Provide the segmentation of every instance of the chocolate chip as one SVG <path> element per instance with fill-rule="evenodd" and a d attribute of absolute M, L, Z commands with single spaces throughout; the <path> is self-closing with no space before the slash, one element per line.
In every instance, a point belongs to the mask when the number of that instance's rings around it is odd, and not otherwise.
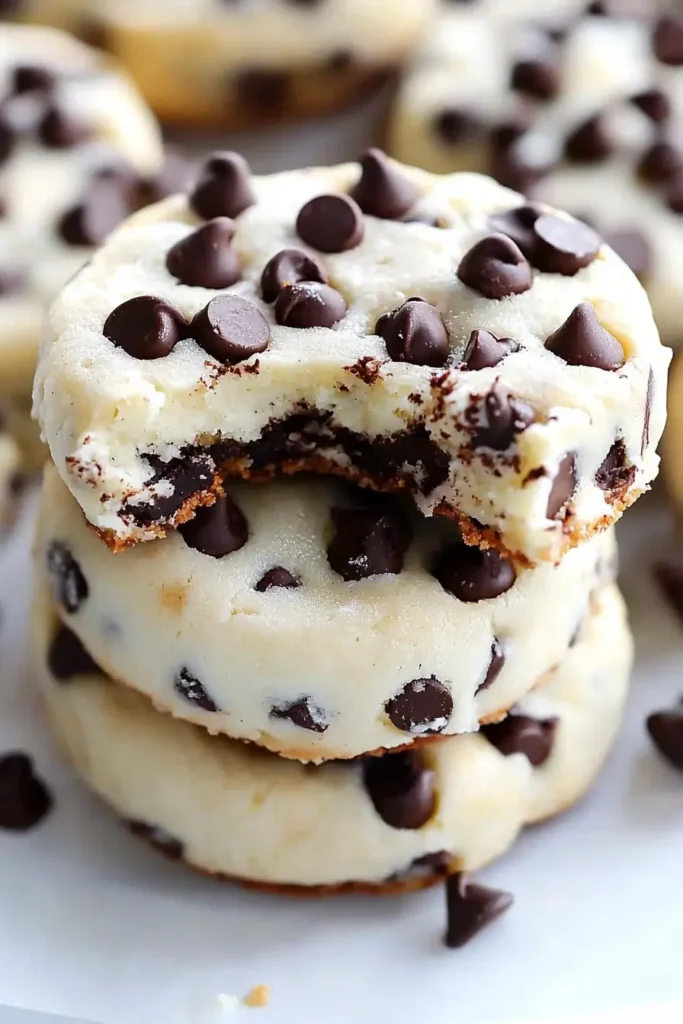
<path fill-rule="evenodd" d="M 264 301 L 271 303 L 275 301 L 283 288 L 303 281 L 327 284 L 328 278 L 324 267 L 318 259 L 297 248 L 288 248 L 281 251 L 271 258 L 264 268 L 261 279 L 261 290 Z"/>
<path fill-rule="evenodd" d="M 256 197 L 251 182 L 251 172 L 248 163 L 237 153 L 227 151 L 214 153 L 207 158 L 200 170 L 197 181 L 189 196 L 190 207 L 201 217 L 208 220 L 221 216 L 235 218 L 256 202 Z"/>
<path fill-rule="evenodd" d="M 601 239 L 594 230 L 579 221 L 570 221 L 545 213 L 536 220 L 533 229 L 536 242 L 532 261 L 534 266 L 542 272 L 573 276 L 581 269 L 587 267 L 596 258 L 601 246 Z"/>
<path fill-rule="evenodd" d="M 488 225 L 496 232 L 507 236 L 513 240 L 525 256 L 530 259 L 535 249 L 536 239 L 533 229 L 536 222 L 543 213 L 542 208 L 533 204 L 528 204 L 490 216 Z"/>
<path fill-rule="evenodd" d="M 218 707 L 209 695 L 203 685 L 187 668 L 183 666 L 176 676 L 173 684 L 175 692 L 187 701 L 208 712 L 214 713 L 219 711 Z"/>
<path fill-rule="evenodd" d="M 240 279 L 241 273 L 237 255 L 231 244 L 235 229 L 234 221 L 226 217 L 218 217 L 211 220 L 179 241 L 167 252 L 166 267 L 170 274 L 183 284 L 192 286 L 219 290 L 230 286 Z"/>
<path fill-rule="evenodd" d="M 669 604 L 683 622 L 683 560 L 680 555 L 674 555 L 666 561 L 658 562 L 654 568 L 656 579 Z"/>
<path fill-rule="evenodd" d="M 653 50 L 656 57 L 661 63 L 672 66 L 683 66 L 683 17 L 672 15 L 664 15 L 656 22 L 653 33 Z"/>
<path fill-rule="evenodd" d="M 193 164 L 187 154 L 172 146 L 165 146 L 164 151 L 163 162 L 160 170 L 154 175 L 139 179 L 137 183 L 139 206 L 146 206 L 159 201 L 167 197 L 187 190 L 193 175 Z"/>
<path fill-rule="evenodd" d="M 434 120 L 434 130 L 441 140 L 449 145 L 457 145 L 465 141 L 478 133 L 481 127 L 479 121 L 466 111 L 456 108 L 448 108 L 439 112 Z"/>
<path fill-rule="evenodd" d="M 631 486 L 635 477 L 635 467 L 630 460 L 623 439 L 617 439 L 611 447 L 607 455 L 596 472 L 595 481 L 600 489 L 615 497 L 623 494 L 624 490 Z"/>
<path fill-rule="evenodd" d="M 669 118 L 671 111 L 671 104 L 667 95 L 661 90 L 657 88 L 652 88 L 643 91 L 631 97 L 631 102 L 655 123 L 661 123 L 665 121 Z"/>
<path fill-rule="evenodd" d="M 190 326 L 191 335 L 206 352 L 218 360 L 228 364 L 235 364 L 265 350 L 268 346 L 270 338 L 270 330 L 267 320 L 254 304 L 238 296 L 230 295 L 219 295 L 209 301 L 206 307 L 195 315 Z"/>
<path fill-rule="evenodd" d="M 41 142 L 48 148 L 61 149 L 72 148 L 85 142 L 92 136 L 91 126 L 78 119 L 72 114 L 52 103 L 48 108 L 42 118 L 38 127 L 38 134 Z"/>
<path fill-rule="evenodd" d="M 513 564 L 495 550 L 484 550 L 463 544 L 457 544 L 446 549 L 440 556 L 432 572 L 444 589 L 455 596 L 458 600 L 469 603 L 493 599 L 507 592 L 515 584 L 516 574 Z"/>
<path fill-rule="evenodd" d="M 101 245 L 111 233 L 131 212 L 130 200 L 120 183 L 109 181 L 101 181 L 91 184 L 81 200 L 64 212 L 57 222 L 57 232 L 64 243 L 73 246 L 85 246 L 89 247 Z"/>
<path fill-rule="evenodd" d="M 636 275 L 641 280 L 646 279 L 652 264 L 652 249 L 648 240 L 638 229 L 622 229 L 604 233 L 604 242 L 611 246 L 614 250 Z"/>
<path fill-rule="evenodd" d="M 478 693 L 488 688 L 495 682 L 503 668 L 506 660 L 505 650 L 498 639 L 494 638 L 491 649 L 490 661 L 484 679 L 475 692 Z"/>
<path fill-rule="evenodd" d="M 189 498 L 198 493 L 210 489 L 214 481 L 216 467 L 210 452 L 200 446 L 195 446 L 183 451 L 181 455 L 165 460 L 149 453 L 143 453 L 140 458 L 148 464 L 153 471 L 153 478 L 146 480 L 149 487 L 163 483 L 163 488 L 154 488 L 158 491 L 149 503 L 132 503 L 126 500 L 122 509 L 124 515 L 135 523 L 143 526 L 165 521 L 169 523 Z"/>
<path fill-rule="evenodd" d="M 287 72 L 276 70 L 267 70 L 260 68 L 247 68 L 237 74 L 234 78 L 235 91 L 241 104 L 251 110 L 263 114 L 275 114 L 280 113 L 285 109 L 288 99 L 291 79 Z"/>
<path fill-rule="evenodd" d="M 483 886 L 473 882 L 462 872 L 450 876 L 446 882 L 447 916 L 447 930 L 444 941 L 449 948 L 459 948 L 463 946 L 511 907 L 514 897 L 509 893 Z"/>
<path fill-rule="evenodd" d="M 547 519 L 554 519 L 564 510 L 567 503 L 574 493 L 577 484 L 576 465 L 576 457 L 574 453 L 568 453 L 560 461 L 557 472 L 552 484 L 546 511 Z"/>
<path fill-rule="evenodd" d="M 512 146 L 502 149 L 493 149 L 490 159 L 489 173 L 501 184 L 508 188 L 523 194 L 528 194 L 532 192 L 540 179 L 552 169 L 553 164 L 549 162 L 543 165 L 526 161 L 519 147 Z"/>
<path fill-rule="evenodd" d="M 366 758 L 363 767 L 364 785 L 375 809 L 384 822 L 394 829 L 418 829 L 424 826 L 433 815 L 437 800 L 434 771 L 428 768 L 419 752 L 408 751 L 386 754 L 382 756 Z"/>
<path fill-rule="evenodd" d="M 50 92 L 54 86 L 56 81 L 55 72 L 47 66 L 23 64 L 15 67 L 12 76 L 12 91 L 17 94 L 21 94 L 29 92 Z"/>
<path fill-rule="evenodd" d="M 668 208 L 673 212 L 677 214 L 683 214 L 683 174 L 680 177 L 667 184 L 664 194 L 664 200 Z"/>
<path fill-rule="evenodd" d="M 7 161 L 13 151 L 16 140 L 16 132 L 8 117 L 6 112 L 0 110 L 0 165 Z"/>
<path fill-rule="evenodd" d="M 407 683 L 401 691 L 385 703 L 384 709 L 389 719 L 398 730 L 414 735 L 422 735 L 442 732 L 447 726 L 453 710 L 453 697 L 448 687 L 433 676 L 428 678 L 419 678 Z"/>
<path fill-rule="evenodd" d="M 607 132 L 603 119 L 598 115 L 587 120 L 574 129 L 565 140 L 565 155 L 569 160 L 580 163 L 595 163 L 603 161 L 613 152 L 614 146 L 612 140 Z"/>
<path fill-rule="evenodd" d="M 545 342 L 545 347 L 570 365 L 595 367 L 607 371 L 614 371 L 622 367 L 625 361 L 624 350 L 616 338 L 600 326 L 594 308 L 589 303 L 581 303 L 572 312 L 567 319 Z"/>
<path fill-rule="evenodd" d="M 145 840 L 159 853 L 170 860 L 177 861 L 183 858 L 185 850 L 184 843 L 160 827 L 139 821 L 128 821 L 128 828 L 132 834 Z"/>
<path fill-rule="evenodd" d="M 526 403 L 513 397 L 504 391 L 497 380 L 490 391 L 485 395 L 480 413 L 480 419 L 472 442 L 474 449 L 487 448 L 497 451 L 506 451 L 513 443 L 516 437 L 534 422 L 535 416 L 533 409 Z"/>
<path fill-rule="evenodd" d="M 255 586 L 255 590 L 259 592 L 265 592 L 271 589 L 279 588 L 294 589 L 301 587 L 301 581 L 287 569 L 281 566 L 275 566 L 266 572 Z"/>
<path fill-rule="evenodd" d="M 327 550 L 328 560 L 332 569 L 346 581 L 356 581 L 377 575 L 401 573 L 404 556 L 410 544 L 411 534 L 409 526 L 397 510 L 387 511 L 380 505 L 375 508 L 333 508 L 331 514 L 336 532 Z"/>
<path fill-rule="evenodd" d="M 32 759 L 22 752 L 12 752 L 0 757 L 0 828 L 12 831 L 25 831 L 37 825 L 51 810 L 53 803 L 52 797 L 44 782 L 35 774 Z"/>
<path fill-rule="evenodd" d="M 76 612 L 89 595 L 89 587 L 78 563 L 66 546 L 58 541 L 53 541 L 48 548 L 46 559 L 54 598 L 67 612 L 72 613 Z"/>
<path fill-rule="evenodd" d="M 93 674 L 100 675 L 101 671 L 89 654 L 76 634 L 65 626 L 61 625 L 53 638 L 49 648 L 47 660 L 50 671 L 55 678 L 61 682 L 65 682 L 79 676 Z"/>
<path fill-rule="evenodd" d="M 470 336 L 459 369 L 465 371 L 474 371 L 497 366 L 506 356 L 519 349 L 519 344 L 509 338 L 497 338 L 489 332 L 484 330 L 474 330 Z"/>
<path fill-rule="evenodd" d="M 646 721 L 647 728 L 652 740 L 659 751 L 670 764 L 683 771 L 683 700 L 679 702 L 672 710 L 656 712 L 650 715 Z"/>
<path fill-rule="evenodd" d="M 526 107 L 515 111 L 504 120 L 498 123 L 491 128 L 489 135 L 490 145 L 495 153 L 508 153 L 513 145 L 534 125 L 530 112 Z"/>
<path fill-rule="evenodd" d="M 289 721 L 298 727 L 308 731 L 319 733 L 324 733 L 329 725 L 323 710 L 316 706 L 311 697 L 305 697 L 290 703 L 276 705 L 271 708 L 270 717 Z"/>
<path fill-rule="evenodd" d="M 540 767 L 547 761 L 552 751 L 557 727 L 557 719 L 539 720 L 528 716 L 511 713 L 500 722 L 481 727 L 483 735 L 505 756 L 521 753 L 525 755 L 534 767 Z"/>
<path fill-rule="evenodd" d="M 103 327 L 103 334 L 108 340 L 128 353 L 132 357 L 143 360 L 163 358 L 169 355 L 180 340 L 187 335 L 188 326 L 181 312 L 156 296 L 142 295 L 126 301 L 114 309 L 109 315 Z"/>
<path fill-rule="evenodd" d="M 489 299 L 498 300 L 528 291 L 532 285 L 533 281 L 531 268 L 518 246 L 505 234 L 494 234 L 486 237 L 474 245 L 463 257 L 458 268 L 458 277 L 465 285 Z"/>
<path fill-rule="evenodd" d="M 435 308 L 422 299 L 410 299 L 401 306 L 389 313 L 383 315 L 376 324 L 375 331 L 386 343 L 388 353 L 391 359 L 416 365 L 443 366 L 447 359 L 450 351 L 449 337 L 440 314 Z"/>
<path fill-rule="evenodd" d="M 286 285 L 280 292 L 275 303 L 275 317 L 278 324 L 293 328 L 303 329 L 320 327 L 331 328 L 346 315 L 347 308 L 343 296 L 329 285 L 316 282 L 303 281 L 296 284 Z"/>
<path fill-rule="evenodd" d="M 228 494 L 218 496 L 213 505 L 198 507 L 193 518 L 178 528 L 187 546 L 213 558 L 221 558 L 244 547 L 249 537 L 248 524 L 241 510 Z"/>
<path fill-rule="evenodd" d="M 314 248 L 324 252 L 335 253 L 351 250 L 361 243 L 364 233 L 364 224 L 362 211 L 354 200 L 348 196 L 331 194 L 318 196 L 304 205 L 297 218 L 296 229 L 302 240 Z"/>
<path fill-rule="evenodd" d="M 561 78 L 560 67 L 557 60 L 549 58 L 526 59 L 518 61 L 513 67 L 511 81 L 511 88 L 540 101 L 549 101 L 557 95 L 561 86 Z"/>
<path fill-rule="evenodd" d="M 399 220 L 412 208 L 419 196 L 418 189 L 387 157 L 380 149 L 370 148 L 361 159 L 361 177 L 349 193 L 364 213 L 382 219 Z"/>
<path fill-rule="evenodd" d="M 679 148 L 666 140 L 657 140 L 647 149 L 638 163 L 637 172 L 644 181 L 653 184 L 662 184 L 676 178 L 683 170 L 683 154 Z"/>

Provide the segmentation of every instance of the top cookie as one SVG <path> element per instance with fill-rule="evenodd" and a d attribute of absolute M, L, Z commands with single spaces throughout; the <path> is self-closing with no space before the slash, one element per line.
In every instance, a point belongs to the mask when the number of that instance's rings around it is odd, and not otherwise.
<path fill-rule="evenodd" d="M 502 183 L 567 210 L 592 224 L 633 268 L 647 288 L 664 342 L 677 345 L 683 340 L 680 311 L 683 306 L 683 283 L 678 268 L 683 256 L 683 149 L 680 130 L 683 117 L 683 16 L 662 13 L 668 6 L 660 0 L 583 4 L 590 13 L 563 21 L 521 23 L 513 26 L 468 5 L 453 5 L 434 25 L 401 88 L 391 128 L 391 149 L 399 159 L 418 162 L 432 171 L 474 170 L 492 174 Z M 619 14 L 640 9 L 641 17 Z"/>
<path fill-rule="evenodd" d="M 524 206 L 521 197 L 478 175 L 440 177 L 395 164 L 374 150 L 361 163 L 254 178 L 234 153 L 209 157 L 192 192 L 150 207 L 124 225 L 64 290 L 52 311 L 35 383 L 35 408 L 59 472 L 96 528 L 114 550 L 153 537 L 191 517 L 196 504 L 210 502 L 222 475 L 254 476 L 309 470 L 337 473 L 378 489 L 410 489 L 422 511 L 457 518 L 468 541 L 496 545 L 521 563 L 559 559 L 566 549 L 616 520 L 658 472 L 655 448 L 664 426 L 668 350 L 662 349 L 644 292 L 628 268 L 590 229 L 546 208 Z"/>

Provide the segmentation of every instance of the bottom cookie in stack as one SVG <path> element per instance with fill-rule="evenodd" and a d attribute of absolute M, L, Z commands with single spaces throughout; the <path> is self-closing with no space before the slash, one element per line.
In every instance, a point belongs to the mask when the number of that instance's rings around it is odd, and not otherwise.
<path fill-rule="evenodd" d="M 595 597 L 591 614 L 565 660 L 550 673 L 502 721 L 475 734 L 438 738 L 421 749 L 308 766 L 161 714 L 133 689 L 108 680 L 99 670 L 74 634 L 60 623 L 45 586 L 38 593 L 35 616 L 35 646 L 48 715 L 67 754 L 86 782 L 135 831 L 163 853 L 204 872 L 267 890 L 317 895 L 338 891 L 397 892 L 427 887 L 452 872 L 477 869 L 508 850 L 523 826 L 552 817 L 573 805 L 591 786 L 617 734 L 627 691 L 633 649 L 624 605 L 616 586 L 605 586 Z"/>

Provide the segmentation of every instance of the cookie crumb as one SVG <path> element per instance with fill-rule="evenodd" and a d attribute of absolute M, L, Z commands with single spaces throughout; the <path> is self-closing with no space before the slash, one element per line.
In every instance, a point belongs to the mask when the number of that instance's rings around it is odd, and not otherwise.
<path fill-rule="evenodd" d="M 252 988 L 242 1001 L 245 1005 L 254 1008 L 263 1008 L 269 1003 L 270 991 L 268 986 L 261 984 Z"/>

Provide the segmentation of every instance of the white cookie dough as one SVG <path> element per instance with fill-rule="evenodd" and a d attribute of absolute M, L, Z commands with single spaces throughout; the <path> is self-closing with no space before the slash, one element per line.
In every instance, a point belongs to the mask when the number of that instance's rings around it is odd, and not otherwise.
<path fill-rule="evenodd" d="M 295 478 L 262 485 L 231 482 L 230 497 L 244 517 L 240 532 L 211 534 L 231 552 L 218 558 L 190 546 L 181 533 L 113 555 L 89 527 L 78 506 L 52 467 L 46 471 L 36 550 L 38 573 L 61 602 L 60 614 L 106 673 L 143 691 L 161 710 L 239 739 L 248 739 L 286 756 L 309 760 L 353 757 L 377 749 L 408 744 L 427 734 L 468 732 L 505 711 L 566 655 L 600 585 L 614 576 L 616 551 L 611 530 L 568 553 L 561 564 L 519 570 L 516 580 L 510 564 L 458 543 L 458 529 L 450 522 L 405 517 L 413 538 L 403 557 L 387 538 L 348 543 L 353 523 L 333 524 L 334 509 L 361 509 L 364 495 L 331 480 Z M 382 501 L 379 512 L 389 517 L 381 522 L 403 523 L 396 506 Z M 290 586 L 256 589 L 275 570 Z M 369 564 L 359 572 L 355 559 L 367 549 Z"/>
<path fill-rule="evenodd" d="M 366 182 L 364 204 L 385 213 L 411 205 L 410 215 L 437 220 L 442 226 L 364 216 L 346 194 L 360 182 L 357 164 L 251 178 L 234 154 L 210 159 L 191 200 L 205 211 L 242 208 L 233 225 L 212 221 L 204 230 L 223 232 L 210 259 L 219 253 L 236 283 L 221 290 L 181 284 L 165 266 L 170 248 L 183 241 L 188 251 L 182 275 L 206 280 L 206 256 L 195 257 L 202 221 L 183 195 L 146 209 L 123 226 L 64 290 L 53 308 L 35 382 L 34 407 L 58 470 L 93 524 L 114 549 L 152 538 L 191 515 L 221 474 L 269 472 L 280 467 L 335 472 L 384 488 L 408 487 L 425 513 L 440 512 L 460 520 L 469 540 L 494 543 L 522 561 L 558 560 L 569 547 L 615 521 L 657 474 L 656 446 L 664 424 L 668 351 L 661 346 L 645 294 L 627 267 L 589 232 L 598 254 L 579 272 L 570 253 L 564 273 L 533 271 L 513 242 L 492 234 L 491 216 L 520 207 L 521 197 L 476 174 L 442 177 L 388 163 L 377 153 L 369 162 L 384 184 Z M 189 330 L 184 324 L 218 295 L 227 296 L 211 307 L 239 341 L 221 349 L 221 362 L 188 337 L 159 359 L 140 343 L 148 327 L 126 322 L 130 307 L 109 315 L 133 297 L 154 296 L 180 311 L 164 339 Z M 267 262 L 286 247 L 315 251 L 296 232 L 327 248 L 362 241 L 346 251 L 317 255 L 334 289 L 288 289 L 304 301 L 287 323 L 288 309 L 263 302 L 260 281 Z M 409 363 L 377 334 L 377 321 L 416 295 L 428 300 L 408 316 L 428 316 L 436 340 L 417 327 Z M 471 333 L 478 329 L 515 341 L 496 365 L 464 371 L 459 367 Z M 505 290 L 509 274 L 529 290 L 496 300 L 483 293 L 501 287 L 499 269 L 474 257 L 491 244 L 520 262 L 501 271 Z M 552 213 L 539 223 L 564 236 L 568 251 L 587 230 Z M 190 328 L 214 352 L 217 335 L 206 312 Z M 329 300 L 347 312 L 331 327 L 307 327 L 330 314 Z M 551 247 L 531 259 L 549 268 L 565 258 Z M 329 192 L 338 219 L 325 209 Z M 411 338 L 398 328 L 398 348 Z M 256 202 L 244 209 L 252 188 Z"/>
<path fill-rule="evenodd" d="M 162 166 L 162 147 L 157 125 L 128 78 L 97 52 L 54 30 L 4 24 L 0 29 L 0 96 L 3 100 L 0 121 L 0 196 L 3 211 L 0 220 L 0 393 L 29 392 L 45 310 L 64 283 L 84 264 L 93 249 L 84 236 L 103 241 L 105 227 L 111 229 L 135 207 L 123 192 L 123 168 L 130 184 L 136 176 L 153 176 Z M 79 231 L 73 211 L 86 200 L 87 210 Z M 118 169 L 119 179 L 104 182 L 100 175 Z M 62 226 L 71 210 L 70 227 Z"/>
<path fill-rule="evenodd" d="M 669 63 L 659 60 L 653 36 L 664 5 L 654 0 L 646 18 L 587 16 L 568 22 L 571 30 L 554 42 L 537 21 L 513 27 L 466 5 L 451 5 L 428 34 L 401 86 L 390 129 L 390 149 L 398 158 L 443 173 L 466 169 L 485 172 L 539 200 L 561 207 L 590 222 L 628 260 L 646 285 L 664 342 L 676 346 L 682 344 L 683 283 L 678 269 L 683 257 L 683 148 L 679 145 L 683 115 L 683 51 L 676 41 L 683 33 L 683 17 L 679 13 L 678 31 L 663 27 L 659 50 Z M 664 141 L 673 145 L 672 155 L 659 155 L 658 165 L 645 178 L 639 169 L 647 152 Z M 551 87 L 548 98 L 512 87 L 513 73 L 536 83 L 535 89 Z M 598 115 L 600 120 L 596 139 L 588 128 L 576 141 L 575 132 Z M 641 95 L 650 96 L 649 114 L 631 100 Z M 520 70 L 522 61 L 540 61 L 544 70 Z M 500 128 L 505 125 L 514 127 L 501 139 Z"/>
<path fill-rule="evenodd" d="M 90 787 L 156 844 L 203 871 L 270 886 L 338 886 L 347 883 L 381 887 L 397 877 L 431 871 L 420 859 L 445 851 L 461 870 L 476 870 L 505 851 L 525 824 L 549 818 L 571 806 L 590 787 L 616 735 L 627 690 L 632 648 L 623 603 L 616 587 L 606 588 L 576 647 L 547 682 L 515 709 L 514 713 L 556 725 L 541 727 L 540 748 L 534 742 L 536 768 L 523 752 L 505 755 L 482 734 L 451 738 L 414 753 L 393 754 L 352 764 L 301 765 L 223 738 L 211 738 L 205 731 L 158 713 L 140 696 L 88 670 L 84 659 L 51 658 L 62 679 L 55 679 L 46 664 L 46 650 L 56 625 L 42 594 L 37 616 L 36 649 L 49 716 L 68 756 Z M 519 750 L 520 740 L 506 747 Z"/>

